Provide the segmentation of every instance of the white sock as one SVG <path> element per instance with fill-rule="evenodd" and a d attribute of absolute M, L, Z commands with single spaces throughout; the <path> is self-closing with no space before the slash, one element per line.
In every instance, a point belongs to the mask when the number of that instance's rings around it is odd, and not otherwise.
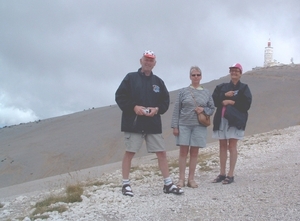
<path fill-rule="evenodd" d="M 123 178 L 122 183 L 123 186 L 127 184 L 130 185 L 130 180 L 128 179 L 124 179 Z"/>
<path fill-rule="evenodd" d="M 168 177 L 164 179 L 164 184 L 167 185 L 173 184 L 172 183 L 172 181 L 170 177 Z"/>

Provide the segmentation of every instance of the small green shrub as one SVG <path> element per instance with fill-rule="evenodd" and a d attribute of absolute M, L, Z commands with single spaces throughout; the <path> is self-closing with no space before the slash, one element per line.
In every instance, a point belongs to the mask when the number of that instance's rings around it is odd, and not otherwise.
<path fill-rule="evenodd" d="M 41 201 L 36 203 L 35 208 L 35 209 L 31 215 L 31 217 L 33 220 L 38 218 L 45 219 L 49 217 L 47 215 L 43 215 L 37 216 L 36 215 L 45 213 L 46 212 L 50 212 L 57 211 L 61 213 L 67 210 L 67 207 L 65 205 L 61 205 L 52 207 L 50 205 L 60 202 L 67 203 L 81 202 L 82 200 L 81 196 L 83 193 L 83 189 L 79 184 L 77 185 L 73 185 L 67 186 L 66 190 L 66 194 L 62 196 L 51 196 Z"/>

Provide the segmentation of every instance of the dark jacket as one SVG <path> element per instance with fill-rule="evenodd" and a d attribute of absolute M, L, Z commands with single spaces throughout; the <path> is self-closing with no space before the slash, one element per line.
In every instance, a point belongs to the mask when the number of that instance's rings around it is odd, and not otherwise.
<path fill-rule="evenodd" d="M 252 98 L 251 92 L 247 84 L 243 84 L 240 80 L 235 86 L 231 81 L 228 83 L 224 83 L 217 85 L 212 95 L 214 103 L 217 108 L 213 121 L 213 131 L 219 130 L 221 120 L 222 110 L 223 105 L 222 104 L 222 100 L 232 100 L 236 103 L 226 111 L 231 111 L 231 113 L 226 113 L 232 117 L 227 118 L 229 126 L 237 127 L 237 129 L 245 130 L 248 117 L 248 110 L 250 109 Z M 232 97 L 225 97 L 225 93 L 229 91 L 237 91 L 236 95 Z"/>
<path fill-rule="evenodd" d="M 158 77 L 152 73 L 150 76 L 146 76 L 142 73 L 141 68 L 136 72 L 132 72 L 127 74 L 121 83 L 115 94 L 115 99 L 118 105 L 122 111 L 121 131 L 126 132 L 130 132 L 148 134 L 158 134 L 162 133 L 161 113 L 162 115 L 168 110 L 170 101 L 169 97 L 169 93 L 163 81 Z M 158 113 L 152 117 L 140 116 L 136 115 L 134 111 L 135 104 L 136 105 L 148 107 L 159 107 Z"/>

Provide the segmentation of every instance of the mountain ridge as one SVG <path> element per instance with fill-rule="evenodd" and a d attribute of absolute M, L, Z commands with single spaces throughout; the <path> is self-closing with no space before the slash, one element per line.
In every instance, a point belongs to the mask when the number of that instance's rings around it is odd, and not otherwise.
<path fill-rule="evenodd" d="M 121 111 L 116 104 L 103 107 L 95 108 L 71 114 L 0 129 L 0 146 L 2 150 L 0 156 L 0 188 L 79 170 L 121 161 L 124 151 L 123 133 L 120 131 Z M 275 129 L 279 129 L 300 124 L 299 108 L 300 104 L 298 97 L 300 93 L 300 64 L 254 69 L 243 74 L 241 81 L 249 85 L 253 98 L 253 102 L 249 111 L 249 118 L 245 134 L 245 136 L 269 131 Z M 162 117 L 163 131 L 167 151 L 179 149 L 175 145 L 175 140 L 170 127 L 174 104 L 179 90 L 170 91 L 170 108 Z M 229 75 L 203 84 L 212 93 L 216 85 L 230 80 Z M 211 137 L 212 125 L 208 129 L 208 143 L 215 142 Z M 143 147 L 135 157 L 149 155 Z"/>

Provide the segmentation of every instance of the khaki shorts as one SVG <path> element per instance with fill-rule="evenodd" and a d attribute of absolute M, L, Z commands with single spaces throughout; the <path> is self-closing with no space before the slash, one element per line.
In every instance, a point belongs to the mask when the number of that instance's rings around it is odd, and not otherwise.
<path fill-rule="evenodd" d="M 139 151 L 144 141 L 146 142 L 146 146 L 148 153 L 153 153 L 158 152 L 165 151 L 164 140 L 162 134 L 142 134 L 136 133 L 124 132 L 124 137 L 126 149 L 126 151 L 135 153 Z"/>

